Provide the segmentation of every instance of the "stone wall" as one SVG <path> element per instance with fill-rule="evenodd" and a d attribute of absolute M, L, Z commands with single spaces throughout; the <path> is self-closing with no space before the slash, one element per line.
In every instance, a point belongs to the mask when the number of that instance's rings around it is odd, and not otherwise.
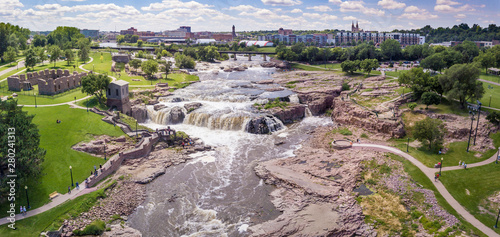
<path fill-rule="evenodd" d="M 8 84 L 9 90 L 14 91 L 21 91 L 23 82 L 28 82 L 32 85 L 38 85 L 39 94 L 44 95 L 53 95 L 81 86 L 81 77 L 88 75 L 85 72 L 79 73 L 75 70 L 72 75 L 68 70 L 54 70 L 44 69 L 46 70 L 31 73 L 31 72 L 17 76 L 18 75 L 7 77 Z"/>

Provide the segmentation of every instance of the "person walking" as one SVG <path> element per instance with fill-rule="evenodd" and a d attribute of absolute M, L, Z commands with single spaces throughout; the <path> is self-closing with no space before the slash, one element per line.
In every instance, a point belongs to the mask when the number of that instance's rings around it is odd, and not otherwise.
<path fill-rule="evenodd" d="M 468 168 L 467 167 L 467 164 L 464 164 L 464 169 Z"/>
<path fill-rule="evenodd" d="M 20 206 L 20 214 L 23 214 L 23 208 L 24 207 Z"/>
<path fill-rule="evenodd" d="M 440 174 L 436 173 L 435 178 L 435 182 L 439 179 L 439 175 Z"/>
<path fill-rule="evenodd" d="M 76 189 L 79 190 L 79 184 L 80 183 L 76 182 Z"/>
<path fill-rule="evenodd" d="M 462 161 L 460 159 L 459 164 L 460 167 L 462 162 Z"/>
<path fill-rule="evenodd" d="M 27 206 L 23 206 L 23 214 L 26 215 L 27 214 L 26 207 Z"/>
<path fill-rule="evenodd" d="M 71 188 L 72 187 L 68 186 L 68 194 L 71 194 Z"/>
<path fill-rule="evenodd" d="M 97 170 L 95 164 L 94 167 L 94 171 L 96 171 Z"/>

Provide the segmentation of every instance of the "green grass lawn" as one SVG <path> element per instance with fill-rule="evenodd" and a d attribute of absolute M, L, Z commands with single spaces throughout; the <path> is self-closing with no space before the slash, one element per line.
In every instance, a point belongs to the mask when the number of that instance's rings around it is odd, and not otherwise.
<path fill-rule="evenodd" d="M 97 191 L 83 195 L 72 200 L 67 201 L 60 205 L 52 209 L 37 215 L 22 220 L 16 221 L 16 225 L 17 230 L 13 230 L 6 225 L 0 226 L 0 236 L 21 237 L 26 237 L 30 236 L 35 237 L 40 236 L 41 231 L 57 230 L 61 225 L 65 219 L 67 219 L 78 216 L 82 212 L 88 211 L 96 202 L 100 198 L 104 195 L 104 188 Z"/>
<path fill-rule="evenodd" d="M 100 73 L 107 74 L 111 75 L 111 69 L 112 61 L 111 54 L 108 52 L 102 52 L 92 51 L 90 55 L 89 56 L 93 58 L 93 61 L 82 67 L 86 69 L 94 71 Z M 101 55 L 103 59 L 101 61 Z"/>
<path fill-rule="evenodd" d="M 423 188 L 428 189 L 433 191 L 436 197 L 438 204 L 445 210 L 456 217 L 462 222 L 463 226 L 467 229 L 473 230 L 474 234 L 481 236 L 487 236 L 483 234 L 472 225 L 463 219 L 449 204 L 442 196 L 438 191 L 432 182 L 424 173 L 413 164 L 409 161 L 399 156 L 392 154 L 388 154 L 388 156 L 395 160 L 402 162 L 404 169 L 411 177 L 415 181 L 420 184 Z"/>
<path fill-rule="evenodd" d="M 388 76 L 397 77 L 398 79 L 399 75 L 400 72 L 389 71 L 385 71 L 385 74 Z"/>
<path fill-rule="evenodd" d="M 277 48 L 273 47 L 261 47 L 256 49 L 258 50 L 256 51 L 260 52 L 264 52 L 275 53 L 275 49 Z"/>
<path fill-rule="evenodd" d="M 460 106 L 459 102 L 455 101 L 449 101 L 447 98 L 443 97 L 440 104 L 438 105 L 429 105 L 428 110 L 438 114 L 453 114 L 463 116 L 469 116 L 468 111 L 467 109 L 461 109 Z M 426 108 L 426 105 L 422 104 L 420 104 L 420 101 L 417 101 L 418 106 L 414 109 L 416 110 L 420 109 L 422 110 Z M 411 90 L 407 88 L 405 90 L 406 93 L 406 90 Z"/>
<path fill-rule="evenodd" d="M 94 165 L 98 166 L 104 163 L 103 159 L 89 155 L 85 153 L 72 150 L 70 147 L 81 141 L 92 139 L 92 135 L 99 135 L 106 134 L 112 136 L 119 136 L 124 134 L 120 128 L 101 121 L 102 116 L 79 109 L 70 109 L 69 106 L 57 106 L 53 107 L 23 108 L 23 110 L 36 115 L 33 120 L 38 126 L 39 132 L 41 136 L 40 141 L 40 146 L 47 150 L 45 160 L 42 165 L 42 171 L 43 175 L 37 180 L 32 181 L 27 184 L 19 184 L 22 186 L 28 185 L 30 202 L 32 208 L 37 208 L 49 202 L 49 194 L 55 191 L 63 194 L 67 192 L 67 188 L 71 183 L 69 166 L 73 167 L 73 175 L 74 181 L 80 183 L 89 176 Z M 25 205 L 25 199 L 24 192 L 20 192 L 17 205 Z M 0 216 L 6 216 L 7 205 L 2 204 L 0 208 L 1 213 Z M 60 124 L 55 123 L 58 119 L 62 121 Z"/>
<path fill-rule="evenodd" d="M 56 62 L 56 66 L 54 68 L 54 63 L 37 64 L 32 70 L 31 68 L 28 70 L 21 73 L 23 73 L 39 71 L 47 69 L 51 70 L 52 69 L 56 69 L 54 70 L 60 69 L 64 70 L 66 69 L 70 70 L 70 72 L 76 71 L 81 72 L 82 70 L 77 66 L 82 64 L 84 62 L 82 61 L 74 61 L 68 65 L 69 64 L 65 61 L 61 61 L 61 60 Z M 26 69 L 25 67 L 19 67 L 19 68 L 1 76 L 0 75 L 0 80 L 8 77 L 18 72 L 22 71 Z M 74 65 L 75 67 L 72 66 Z"/>
<path fill-rule="evenodd" d="M 483 71 L 481 71 L 481 73 L 479 77 L 481 79 L 487 80 L 492 82 L 499 83 L 500 83 L 500 76 L 493 75 L 491 74 L 487 74 Z"/>
<path fill-rule="evenodd" d="M 43 96 L 37 95 L 36 98 L 36 105 L 43 105 L 63 103 L 73 101 L 76 99 L 84 98 L 87 94 L 81 92 L 81 88 L 76 88 L 69 91 L 53 96 L 47 96 L 41 95 Z M 18 104 L 25 105 L 35 105 L 35 96 L 32 94 L 36 92 L 38 94 L 37 89 L 32 91 L 27 91 L 15 92 L 19 95 L 17 96 Z M 0 89 L 0 96 L 10 96 L 13 92 L 9 92 L 11 91 L 5 92 Z"/>
<path fill-rule="evenodd" d="M 482 161 L 491 157 L 496 153 L 496 149 L 489 150 L 482 154 L 482 155 L 479 159 L 473 155 L 478 153 L 474 151 L 466 152 L 467 146 L 468 141 L 461 141 L 448 144 L 447 146 L 449 149 L 446 154 L 441 154 L 441 155 L 436 152 L 429 151 L 426 147 L 415 148 L 410 146 L 409 149 L 409 154 L 416 158 L 425 165 L 429 167 L 434 167 L 434 165 L 441 161 L 441 158 L 443 158 L 443 167 L 454 166 L 458 166 L 458 161 L 463 161 L 468 164 L 474 163 Z M 394 146 L 401 150 L 406 152 L 407 143 L 407 139 L 396 139 Z M 489 135 L 493 139 L 496 147 L 500 146 L 500 133 L 499 133 Z M 471 139 L 471 146 L 473 141 L 473 136 Z"/>
<path fill-rule="evenodd" d="M 441 181 L 454 198 L 482 223 L 489 227 L 493 227 L 495 223 L 498 209 L 492 209 L 487 207 L 487 198 L 494 194 L 500 190 L 500 164 L 491 163 L 487 165 L 479 167 L 443 172 L 440 178 Z M 479 206 L 485 207 L 492 214 L 488 214 L 480 211 Z M 500 229 L 492 229 L 499 233 L 500 233 Z"/>
<path fill-rule="evenodd" d="M 500 109 L 500 86 L 489 83 L 483 82 L 482 81 L 485 92 L 482 99 L 479 101 L 485 106 L 486 106 Z M 490 101 L 490 96 L 491 98 L 491 104 Z"/>
<path fill-rule="evenodd" d="M 321 68 L 318 67 L 318 65 L 310 66 L 302 64 L 296 63 L 291 63 L 291 68 L 297 70 L 314 71 L 327 71 L 327 69 Z"/>

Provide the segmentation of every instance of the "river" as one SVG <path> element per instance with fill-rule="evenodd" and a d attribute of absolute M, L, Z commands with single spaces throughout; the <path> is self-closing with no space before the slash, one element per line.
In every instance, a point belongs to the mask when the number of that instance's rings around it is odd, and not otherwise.
<path fill-rule="evenodd" d="M 246 227 L 276 218 L 281 214 L 271 202 L 269 195 L 274 187 L 263 183 L 255 174 L 253 168 L 260 161 L 290 157 L 309 136 L 308 132 L 313 130 L 316 126 L 331 124 L 331 118 L 307 117 L 300 122 L 285 127 L 280 121 L 269 115 L 265 116 L 267 125 L 272 129 L 270 134 L 252 134 L 247 131 L 249 121 L 265 115 L 252 107 L 253 104 L 277 97 L 288 97 L 292 101 L 297 99 L 291 90 L 273 91 L 265 90 L 279 85 L 257 84 L 258 81 L 271 79 L 271 74 L 275 73 L 275 69 L 256 66 L 242 72 L 225 72 L 221 70 L 216 74 L 212 70 L 199 73 L 200 81 L 185 88 L 177 90 L 173 95 L 159 100 L 167 107 L 156 112 L 151 105 L 148 109 L 149 119 L 144 125 L 154 129 L 159 128 L 171 127 L 203 140 L 206 144 L 215 148 L 211 151 L 196 153 L 190 162 L 168 168 L 165 175 L 161 176 L 147 186 L 147 199 L 129 218 L 129 225 L 147 236 L 247 236 Z M 204 106 L 186 115 L 182 123 L 172 125 L 171 114 L 172 108 L 179 107 L 186 113 L 183 104 L 197 102 Z M 258 65 L 260 57 L 251 57 L 255 61 L 249 62 L 243 57 L 238 57 L 238 61 L 233 63 Z M 178 198 L 173 202 L 167 201 L 175 194 Z"/>

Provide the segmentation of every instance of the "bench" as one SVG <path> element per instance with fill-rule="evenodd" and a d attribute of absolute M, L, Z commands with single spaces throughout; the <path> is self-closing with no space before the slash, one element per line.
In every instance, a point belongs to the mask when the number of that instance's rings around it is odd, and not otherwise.
<path fill-rule="evenodd" d="M 50 195 L 49 193 L 49 198 L 52 199 L 58 196 L 60 194 L 56 191 L 52 192 Z"/>

